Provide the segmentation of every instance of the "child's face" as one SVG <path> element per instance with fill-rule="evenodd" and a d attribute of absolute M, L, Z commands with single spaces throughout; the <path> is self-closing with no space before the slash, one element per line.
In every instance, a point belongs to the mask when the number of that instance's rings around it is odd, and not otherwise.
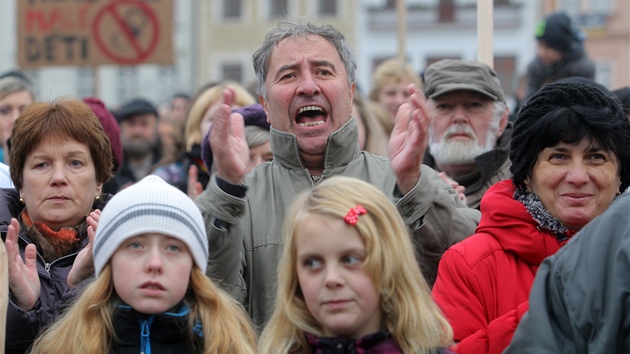
<path fill-rule="evenodd" d="M 182 300 L 187 290 L 193 263 L 192 257 L 185 243 L 175 238 L 161 234 L 152 233 L 132 237 L 123 242 L 111 259 L 114 286 L 117 293 L 123 302 L 140 312 L 146 314 L 158 314 L 170 310 Z"/>
<path fill-rule="evenodd" d="M 381 327 L 382 311 L 380 307 L 380 296 L 369 276 L 361 267 L 366 256 L 365 246 L 357 230 L 342 220 L 319 215 L 309 215 L 298 227 L 296 240 L 297 262 L 296 266 L 299 284 L 310 312 L 323 327 L 324 335 L 334 337 L 340 336 L 358 338 L 379 331 Z"/>

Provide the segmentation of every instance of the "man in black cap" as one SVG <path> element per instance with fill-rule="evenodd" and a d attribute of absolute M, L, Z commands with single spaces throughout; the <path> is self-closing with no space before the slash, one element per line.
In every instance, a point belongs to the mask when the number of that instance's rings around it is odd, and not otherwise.
<path fill-rule="evenodd" d="M 434 110 L 429 125 L 429 145 L 423 163 L 440 172 L 441 177 L 451 184 L 454 188 L 465 195 L 465 202 L 469 207 L 478 209 L 483 195 L 490 186 L 497 182 L 510 177 L 509 147 L 512 128 L 508 122 L 509 110 L 506 104 L 504 94 L 496 73 L 491 67 L 478 61 L 445 59 L 429 65 L 424 72 L 424 93 Z"/>
<path fill-rule="evenodd" d="M 149 174 L 160 160 L 162 156 L 161 149 L 161 144 L 158 132 L 158 113 L 156 107 L 150 102 L 141 98 L 135 98 L 122 105 L 115 115 L 120 126 L 120 135 L 124 153 L 123 165 L 119 173 L 115 175 L 115 179 L 120 190 L 129 186 Z"/>
<path fill-rule="evenodd" d="M 595 75 L 595 65 L 588 57 L 583 46 L 583 42 L 586 36 L 572 21 L 570 17 L 564 12 L 555 12 L 540 20 L 535 29 L 535 36 L 537 40 L 537 57 L 527 66 L 527 91 L 523 99 L 523 103 L 544 85 L 562 78 L 576 76 L 594 79 Z"/>

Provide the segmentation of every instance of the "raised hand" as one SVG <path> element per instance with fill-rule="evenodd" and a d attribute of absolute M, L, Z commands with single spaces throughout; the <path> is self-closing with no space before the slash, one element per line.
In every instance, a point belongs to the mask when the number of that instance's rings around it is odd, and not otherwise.
<path fill-rule="evenodd" d="M 197 165 L 191 164 L 188 170 L 187 194 L 193 201 L 201 194 L 203 190 L 203 186 L 198 180 L 198 170 Z"/>
<path fill-rule="evenodd" d="M 25 256 L 23 261 L 19 251 L 18 236 L 20 229 L 18 221 L 13 217 L 8 228 L 5 243 L 7 251 L 9 276 L 9 288 L 13 297 L 13 301 L 18 307 L 24 311 L 30 311 L 38 300 L 41 292 L 41 286 L 36 263 L 37 253 L 36 246 L 32 244 L 27 245 L 25 249 Z"/>
<path fill-rule="evenodd" d="M 429 124 L 431 117 L 431 110 L 424 96 L 415 84 L 408 87 L 410 94 L 409 101 L 400 106 L 396 115 L 393 129 L 388 146 L 388 152 L 391 166 L 397 178 L 397 184 L 400 191 L 404 194 L 408 193 L 417 183 L 420 177 L 420 168 L 426 150 L 428 145 L 429 135 Z"/>
<path fill-rule="evenodd" d="M 69 288 L 74 288 L 82 281 L 94 273 L 94 266 L 92 249 L 97 226 L 100 219 L 101 211 L 102 210 L 96 209 L 90 213 L 86 220 L 88 224 L 87 232 L 89 241 L 88 245 L 79 252 L 68 275 L 67 280 Z"/>
<path fill-rule="evenodd" d="M 246 173 L 249 160 L 249 150 L 245 139 L 244 126 L 244 119 L 242 115 L 237 113 L 230 114 L 234 100 L 235 94 L 232 88 L 228 86 L 223 91 L 222 103 L 212 108 L 211 113 L 214 117 L 211 132 L 209 137 L 211 147 L 213 154 L 213 163 L 216 167 L 217 175 L 223 179 L 233 184 L 241 184 Z"/>

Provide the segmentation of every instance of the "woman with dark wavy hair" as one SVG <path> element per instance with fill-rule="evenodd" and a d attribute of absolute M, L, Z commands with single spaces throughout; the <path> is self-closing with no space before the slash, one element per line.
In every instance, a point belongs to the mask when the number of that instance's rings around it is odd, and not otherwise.
<path fill-rule="evenodd" d="M 580 82 L 551 83 L 534 95 L 520 111 L 514 127 L 510 153 L 512 178 L 498 183 L 489 189 L 481 201 L 482 218 L 474 235 L 451 247 L 443 256 L 439 264 L 438 277 L 433 289 L 433 296 L 452 326 L 458 353 L 500 353 L 507 347 L 522 316 L 528 309 L 528 296 L 538 267 L 545 258 L 555 253 L 590 221 L 605 211 L 617 196 L 630 185 L 630 124 L 618 103 L 594 86 Z"/>

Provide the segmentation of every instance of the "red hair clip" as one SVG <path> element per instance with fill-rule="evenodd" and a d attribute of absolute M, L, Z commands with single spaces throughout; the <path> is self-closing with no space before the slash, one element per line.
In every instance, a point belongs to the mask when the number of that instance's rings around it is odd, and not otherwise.
<path fill-rule="evenodd" d="M 359 204 L 354 208 L 351 208 L 344 218 L 344 221 L 349 224 L 353 226 L 355 226 L 357 222 L 360 215 L 367 214 L 367 210 Z"/>

